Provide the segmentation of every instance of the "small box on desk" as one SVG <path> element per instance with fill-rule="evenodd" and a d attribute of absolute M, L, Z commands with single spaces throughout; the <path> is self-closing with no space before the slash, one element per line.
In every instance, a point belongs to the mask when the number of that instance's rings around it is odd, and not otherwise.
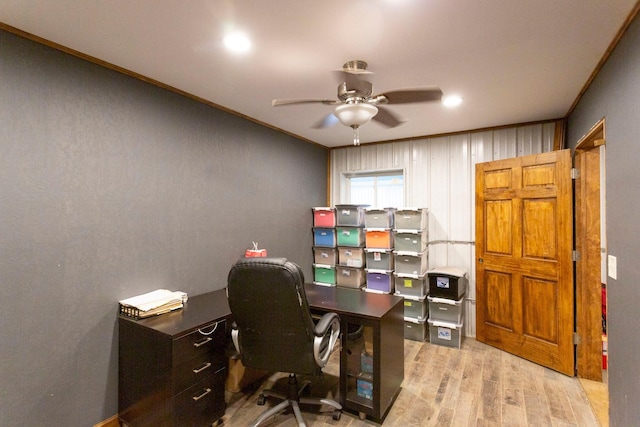
<path fill-rule="evenodd" d="M 429 286 L 429 295 L 435 297 L 448 298 L 458 300 L 466 291 L 468 281 L 466 272 L 459 268 L 453 267 L 436 267 L 428 270 Z"/>
<path fill-rule="evenodd" d="M 369 400 L 373 399 L 373 383 L 370 381 L 362 379 L 357 379 L 357 395 L 364 398 Z"/>

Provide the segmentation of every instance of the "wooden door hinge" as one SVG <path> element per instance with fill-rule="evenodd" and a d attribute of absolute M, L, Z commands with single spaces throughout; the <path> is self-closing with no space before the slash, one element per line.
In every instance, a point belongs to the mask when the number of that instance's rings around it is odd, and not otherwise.
<path fill-rule="evenodd" d="M 576 345 L 580 345 L 581 343 L 581 339 L 580 335 L 576 332 L 574 332 L 573 335 L 573 344 Z"/>
<path fill-rule="evenodd" d="M 572 253 L 572 261 L 576 262 L 580 260 L 581 256 L 579 251 L 575 250 L 573 250 Z"/>
<path fill-rule="evenodd" d="M 573 179 L 574 180 L 579 178 L 580 177 L 580 173 L 579 169 L 575 168 L 572 168 L 571 171 L 571 179 Z"/>

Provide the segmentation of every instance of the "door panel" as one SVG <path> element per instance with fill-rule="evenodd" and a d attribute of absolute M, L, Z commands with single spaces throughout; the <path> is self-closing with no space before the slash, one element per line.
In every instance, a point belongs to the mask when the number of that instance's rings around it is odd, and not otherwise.
<path fill-rule="evenodd" d="M 573 304 L 572 218 L 571 165 L 570 150 L 554 152 L 484 163 L 476 165 L 476 248 L 477 336 L 478 340 L 569 375 L 574 373 L 573 333 L 574 327 Z"/>

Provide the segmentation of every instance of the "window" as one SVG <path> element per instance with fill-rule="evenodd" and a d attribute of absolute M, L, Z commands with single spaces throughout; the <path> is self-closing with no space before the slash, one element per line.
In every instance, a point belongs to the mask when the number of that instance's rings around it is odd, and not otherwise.
<path fill-rule="evenodd" d="M 404 207 L 404 176 L 402 171 L 391 171 L 393 172 L 381 173 L 354 174 L 346 176 L 347 184 L 347 203 L 354 204 L 364 204 L 377 207 Z"/>

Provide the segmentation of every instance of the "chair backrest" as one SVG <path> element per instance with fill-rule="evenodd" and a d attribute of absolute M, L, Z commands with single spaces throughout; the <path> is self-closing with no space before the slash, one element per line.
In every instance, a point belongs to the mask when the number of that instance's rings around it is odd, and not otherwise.
<path fill-rule="evenodd" d="M 299 266 L 282 258 L 256 258 L 242 258 L 231 269 L 228 276 L 227 296 L 233 319 L 237 326 L 239 335 L 240 355 L 243 365 L 273 372 L 285 372 L 303 374 L 316 374 L 320 369 L 315 361 L 313 352 L 314 324 L 309 309 L 304 288 L 304 276 Z"/>

